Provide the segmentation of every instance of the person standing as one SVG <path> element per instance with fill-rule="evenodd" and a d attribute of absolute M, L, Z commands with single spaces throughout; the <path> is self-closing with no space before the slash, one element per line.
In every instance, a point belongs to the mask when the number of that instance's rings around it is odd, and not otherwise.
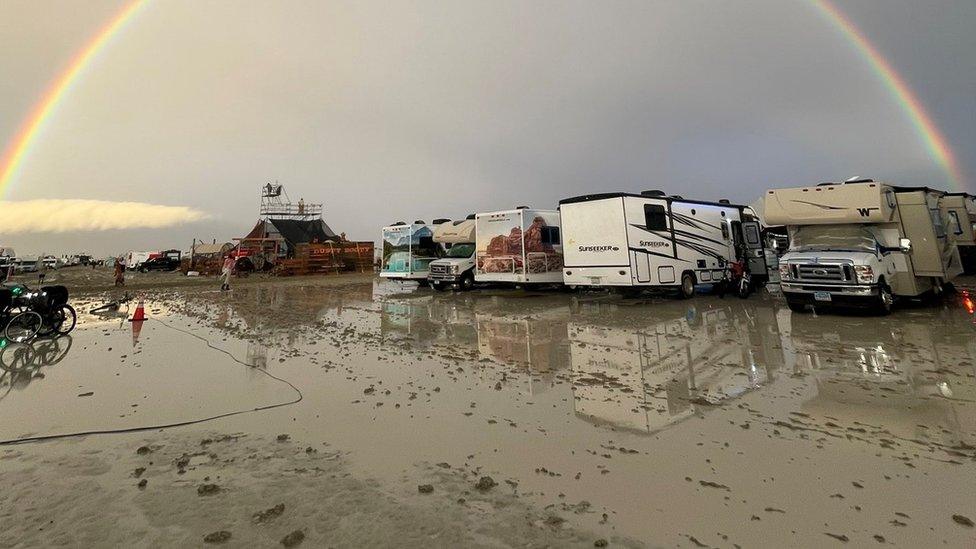
<path fill-rule="evenodd" d="M 124 286 L 124 281 L 125 265 L 124 261 L 122 257 L 118 257 L 115 261 L 114 268 L 115 286 Z"/>
<path fill-rule="evenodd" d="M 230 279 L 235 267 L 235 260 L 230 254 L 226 255 L 223 263 L 221 276 L 222 282 L 221 287 L 221 291 L 230 291 Z"/>

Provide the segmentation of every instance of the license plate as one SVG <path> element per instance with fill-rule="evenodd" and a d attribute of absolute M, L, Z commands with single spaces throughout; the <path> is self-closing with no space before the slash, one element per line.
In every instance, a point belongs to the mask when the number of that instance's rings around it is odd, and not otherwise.
<path fill-rule="evenodd" d="M 832 300 L 830 292 L 824 291 L 815 291 L 814 294 L 814 299 L 817 301 L 824 301 L 828 302 Z"/>

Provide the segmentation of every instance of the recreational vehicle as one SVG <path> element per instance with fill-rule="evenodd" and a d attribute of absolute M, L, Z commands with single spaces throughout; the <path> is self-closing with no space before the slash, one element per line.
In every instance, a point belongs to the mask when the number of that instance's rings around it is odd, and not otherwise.
<path fill-rule="evenodd" d="M 563 274 L 565 284 L 575 286 L 620 287 L 661 287 L 677 289 L 681 297 L 692 297 L 697 283 L 719 283 L 731 279 L 731 266 L 736 260 L 755 273 L 756 282 L 765 282 L 767 269 L 760 223 L 751 215 L 744 215 L 745 207 L 728 203 L 687 200 L 677 196 L 668 196 L 660 191 L 646 191 L 640 194 L 614 193 L 587 195 L 560 200 L 560 214 L 566 248 L 566 263 Z"/>
<path fill-rule="evenodd" d="M 806 305 L 857 305 L 870 307 L 882 314 L 889 313 L 896 297 L 915 297 L 927 292 L 940 293 L 943 286 L 962 272 L 958 250 L 947 236 L 939 205 L 941 192 L 922 187 L 898 187 L 867 179 L 856 179 L 842 184 L 824 183 L 817 186 L 768 190 L 765 196 L 765 215 L 768 223 L 786 225 L 789 233 L 790 249 L 780 259 L 781 287 L 791 311 L 803 311 Z"/>
<path fill-rule="evenodd" d="M 518 284 L 562 284 L 563 249 L 560 233 L 559 212 L 550 210 L 538 210 L 521 207 L 512 210 L 476 214 L 476 260 L 475 281 L 480 282 L 494 282 Z"/>
<path fill-rule="evenodd" d="M 958 249 L 964 272 L 968 274 L 976 274 L 976 196 L 963 193 L 946 193 L 942 198 L 940 203 L 944 219 L 946 223 L 949 236 L 953 238 Z"/>
<path fill-rule="evenodd" d="M 423 284 L 427 283 L 430 263 L 443 256 L 443 247 L 433 241 L 433 230 L 421 220 L 410 224 L 402 222 L 383 228 L 382 233 L 383 243 L 381 277 L 404 280 L 415 280 Z"/>
<path fill-rule="evenodd" d="M 454 285 L 461 290 L 469 290 L 474 286 L 475 250 L 476 244 L 475 215 L 471 214 L 466 219 L 438 224 L 433 233 L 434 242 L 446 248 L 446 257 L 431 262 L 429 266 L 429 280 L 433 289 L 442 290 Z"/>

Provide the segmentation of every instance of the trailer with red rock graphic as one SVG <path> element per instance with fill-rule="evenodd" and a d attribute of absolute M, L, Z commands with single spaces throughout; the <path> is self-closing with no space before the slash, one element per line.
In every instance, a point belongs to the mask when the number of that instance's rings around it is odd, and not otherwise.
<path fill-rule="evenodd" d="M 476 256 L 475 281 L 480 282 L 523 284 L 562 284 L 563 251 L 560 233 L 559 214 L 556 210 L 539 210 L 521 207 L 511 210 L 482 213 L 476 215 Z"/>

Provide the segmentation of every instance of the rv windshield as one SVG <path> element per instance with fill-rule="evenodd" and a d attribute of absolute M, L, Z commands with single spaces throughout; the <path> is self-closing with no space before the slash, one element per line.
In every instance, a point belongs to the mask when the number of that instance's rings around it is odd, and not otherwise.
<path fill-rule="evenodd" d="M 878 238 L 869 226 L 854 224 L 843 224 L 841 225 L 810 225 L 798 227 L 791 227 L 789 231 L 790 245 L 790 251 L 850 251 L 875 253 L 879 247 Z"/>
<path fill-rule="evenodd" d="M 454 244 L 448 251 L 446 257 L 453 258 L 469 258 L 475 252 L 475 244 Z"/>

